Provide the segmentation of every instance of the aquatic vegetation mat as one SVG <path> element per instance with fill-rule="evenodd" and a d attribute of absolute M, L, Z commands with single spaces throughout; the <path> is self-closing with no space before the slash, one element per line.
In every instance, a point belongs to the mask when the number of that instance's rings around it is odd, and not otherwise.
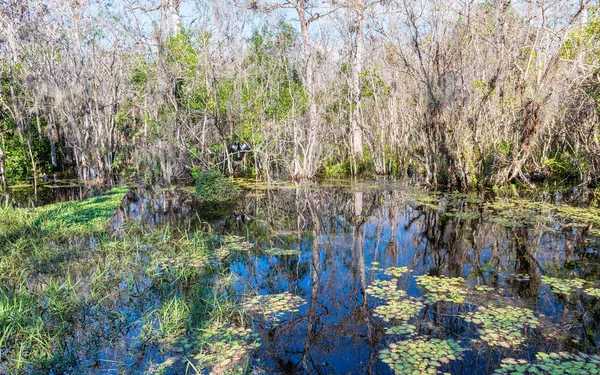
<path fill-rule="evenodd" d="M 200 339 L 203 344 L 199 353 L 192 357 L 199 362 L 194 366 L 198 370 L 210 369 L 210 374 L 237 373 L 243 373 L 250 355 L 255 350 L 260 346 L 260 339 L 257 333 L 252 332 L 251 328 L 237 327 L 229 324 L 215 323 L 202 331 Z"/>
<path fill-rule="evenodd" d="M 390 366 L 396 375 L 412 374 L 434 374 L 438 373 L 438 368 L 451 361 L 463 359 L 463 350 L 458 343 L 451 339 L 445 340 L 434 338 L 419 337 L 390 344 L 388 349 L 384 349 L 379 352 L 379 356 L 382 361 Z"/>
<path fill-rule="evenodd" d="M 288 249 L 274 248 L 270 248 L 265 250 L 264 249 L 264 253 L 270 256 L 291 256 L 300 255 L 301 253 L 299 250 L 295 249 Z"/>
<path fill-rule="evenodd" d="M 399 300 L 407 296 L 407 294 L 404 290 L 398 289 L 398 279 L 394 278 L 390 280 L 374 280 L 366 289 L 367 294 L 380 299 L 387 300 Z"/>
<path fill-rule="evenodd" d="M 384 322 L 397 321 L 407 321 L 417 316 L 424 307 L 424 304 L 414 299 L 405 299 L 401 300 L 391 300 L 386 303 L 375 308 L 373 312 L 374 316 L 381 318 Z"/>
<path fill-rule="evenodd" d="M 584 290 L 584 293 L 592 297 L 600 298 L 600 288 L 589 288 Z"/>
<path fill-rule="evenodd" d="M 412 324 L 404 323 L 405 324 L 400 324 L 389 327 L 385 329 L 385 333 L 389 335 L 412 335 L 416 333 L 417 332 L 417 328 L 416 326 Z"/>
<path fill-rule="evenodd" d="M 265 320 L 275 323 L 279 323 L 287 314 L 297 312 L 300 306 L 307 302 L 302 297 L 294 295 L 288 292 L 278 294 L 260 295 L 251 298 L 245 301 L 242 306 L 243 310 L 249 314 L 258 317 L 264 317 Z"/>
<path fill-rule="evenodd" d="M 582 374 L 600 374 L 600 355 L 590 355 L 583 353 L 575 354 L 563 352 L 549 354 L 540 352 L 536 356 L 536 360 L 532 362 L 522 359 L 507 358 L 502 360 L 501 368 L 495 370 L 495 374 L 512 375 L 535 374 L 546 374 L 550 375 L 567 374 L 579 375 Z"/>
<path fill-rule="evenodd" d="M 463 303 L 467 294 L 467 291 L 464 286 L 466 281 L 461 277 L 457 278 L 439 277 L 435 276 L 423 275 L 416 277 L 418 285 L 426 290 L 427 294 L 427 301 L 430 303 L 434 303 L 444 301 L 454 303 Z"/>
<path fill-rule="evenodd" d="M 554 293 L 562 295 L 567 296 L 579 290 L 584 288 L 586 281 L 581 279 L 564 279 L 552 277 L 542 276 L 541 279 L 542 283 L 546 284 L 551 286 Z"/>
<path fill-rule="evenodd" d="M 509 306 L 505 307 L 491 307 L 480 306 L 474 311 L 464 315 L 465 321 L 483 326 L 479 329 L 480 339 L 492 346 L 498 346 L 506 348 L 516 347 L 524 343 L 526 339 L 523 332 L 528 328 L 532 329 L 538 327 L 540 323 L 538 319 L 531 310 L 523 308 Z"/>
<path fill-rule="evenodd" d="M 401 276 L 410 272 L 413 272 L 407 267 L 391 267 L 386 269 L 385 268 L 384 274 L 390 276 L 392 276 L 396 278 L 400 278 Z"/>

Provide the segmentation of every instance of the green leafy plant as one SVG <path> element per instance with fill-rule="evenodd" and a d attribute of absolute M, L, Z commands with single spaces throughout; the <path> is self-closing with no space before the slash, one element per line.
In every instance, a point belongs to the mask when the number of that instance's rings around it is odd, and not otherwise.
<path fill-rule="evenodd" d="M 220 172 L 212 170 L 201 172 L 194 170 L 192 174 L 196 184 L 196 196 L 204 203 L 212 204 L 229 202 L 239 198 L 240 194 L 241 194 L 239 190 L 234 184 L 231 179 L 224 177 Z"/>

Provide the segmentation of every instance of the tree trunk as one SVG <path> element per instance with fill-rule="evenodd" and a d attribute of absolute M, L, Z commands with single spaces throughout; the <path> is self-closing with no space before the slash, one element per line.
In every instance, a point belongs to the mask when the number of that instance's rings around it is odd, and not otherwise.
<path fill-rule="evenodd" d="M 6 179 L 5 174 L 5 158 L 3 148 L 3 144 L 1 148 L 0 146 L 0 188 L 4 191 L 7 187 Z"/>
<path fill-rule="evenodd" d="M 180 0 L 168 0 L 168 8 L 167 10 L 168 14 L 167 16 L 169 25 L 168 30 L 170 36 L 175 36 L 179 34 L 181 30 L 181 20 L 179 12 Z"/>
<path fill-rule="evenodd" d="M 351 80 L 352 104 L 352 108 L 350 116 L 352 143 L 352 148 L 353 158 L 362 162 L 363 156 L 362 128 L 360 122 L 360 113 L 362 102 L 361 97 L 360 78 L 360 74 L 362 70 L 363 60 L 363 44 L 364 44 L 362 27 L 363 17 L 363 13 L 362 8 L 358 8 L 355 23 L 355 39 L 351 53 L 352 59 Z"/>
<path fill-rule="evenodd" d="M 298 181 L 301 180 L 311 179 L 315 175 L 320 149 L 319 141 L 317 138 L 317 128 L 318 124 L 317 111 L 317 107 L 315 101 L 314 74 L 314 60 L 311 55 L 311 47 L 308 29 L 311 20 L 306 20 L 306 0 L 300 0 L 296 5 L 296 10 L 299 17 L 303 46 L 303 61 L 304 75 L 306 79 L 305 84 L 308 106 L 309 104 L 308 122 L 306 134 L 306 141 L 304 147 L 300 144 L 299 133 L 303 133 L 298 121 L 294 121 L 294 166 L 293 179 Z"/>

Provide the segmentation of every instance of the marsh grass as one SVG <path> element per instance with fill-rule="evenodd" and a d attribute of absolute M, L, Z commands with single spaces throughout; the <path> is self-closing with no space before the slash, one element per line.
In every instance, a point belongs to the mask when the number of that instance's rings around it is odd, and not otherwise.
<path fill-rule="evenodd" d="M 213 297 L 212 280 L 220 272 L 207 235 L 199 231 L 176 230 L 166 225 L 152 230 L 136 222 L 126 222 L 119 234 L 110 232 L 110 219 L 126 193 L 126 189 L 115 189 L 102 196 L 82 201 L 61 203 L 33 209 L 0 209 L 0 334 L 1 355 L 0 372 L 15 373 L 65 373 L 81 367 L 83 358 L 95 358 L 97 351 L 124 340 L 132 340 L 143 347 L 154 342 L 162 347 L 174 347 L 179 351 L 199 351 L 202 334 L 194 333 L 200 328 L 239 313 L 236 303 L 228 303 L 221 297 Z M 160 356 L 149 361 L 147 370 L 165 371 L 177 362 Z M 120 369 L 121 364 L 117 362 L 102 365 Z M 232 245 L 235 241 L 224 239 L 222 243 Z M 100 366 L 97 361 L 91 360 L 92 366 Z M 231 322 L 242 321 L 239 317 Z"/>

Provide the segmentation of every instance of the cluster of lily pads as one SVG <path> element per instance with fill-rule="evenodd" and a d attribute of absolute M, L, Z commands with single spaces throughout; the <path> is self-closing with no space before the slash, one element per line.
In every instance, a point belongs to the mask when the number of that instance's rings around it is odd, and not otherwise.
<path fill-rule="evenodd" d="M 374 282 L 366 288 L 366 292 L 370 295 L 377 298 L 385 300 L 399 300 L 403 298 L 407 295 L 406 291 L 399 289 L 397 285 L 398 279 L 394 278 L 390 280 L 374 280 Z"/>
<path fill-rule="evenodd" d="M 385 322 L 389 322 L 393 320 L 407 321 L 418 315 L 424 307 L 424 304 L 416 299 L 410 298 L 411 299 L 389 300 L 386 304 L 376 307 L 374 311 L 374 315 L 380 318 Z"/>
<path fill-rule="evenodd" d="M 235 372 L 243 372 L 246 363 L 251 353 L 260 346 L 259 334 L 252 332 L 251 328 L 237 327 L 232 325 L 216 323 L 204 330 L 201 336 L 201 341 L 205 343 L 198 354 L 193 357 L 198 361 L 198 366 L 202 369 L 210 369 L 210 374 L 219 374 Z"/>
<path fill-rule="evenodd" d="M 437 369 L 453 360 L 462 359 L 464 349 L 452 339 L 444 340 L 433 338 L 419 337 L 390 344 L 388 349 L 381 350 L 379 356 L 382 361 L 390 366 L 396 375 L 411 374 L 434 374 L 439 373 Z"/>
<path fill-rule="evenodd" d="M 509 306 L 505 307 L 490 307 L 480 306 L 474 311 L 464 315 L 465 321 L 483 326 L 479 330 L 481 339 L 491 346 L 498 346 L 506 348 L 516 347 L 523 343 L 526 339 L 523 335 L 523 331 L 528 328 L 534 328 L 538 327 L 540 323 L 538 319 L 530 309 Z"/>
<path fill-rule="evenodd" d="M 253 246 L 252 244 L 246 241 L 244 237 L 235 235 L 226 235 L 220 239 L 221 246 L 216 249 L 214 253 L 218 261 L 221 261 L 227 258 L 235 251 L 241 252 L 250 250 Z"/>
<path fill-rule="evenodd" d="M 276 248 L 272 248 L 264 250 L 264 253 L 271 256 L 292 256 L 301 254 L 300 250 L 294 249 L 284 249 L 278 248 L 274 247 Z"/>
<path fill-rule="evenodd" d="M 407 273 L 412 272 L 408 267 L 390 267 L 386 269 L 385 268 L 384 273 L 385 275 L 392 276 L 395 278 L 399 278 L 403 275 Z"/>
<path fill-rule="evenodd" d="M 258 295 L 253 297 L 245 301 L 242 306 L 247 313 L 256 316 L 262 316 L 267 321 L 275 323 L 279 323 L 287 313 L 297 312 L 300 306 L 307 302 L 302 297 L 296 296 L 288 292 L 278 294 Z"/>
<path fill-rule="evenodd" d="M 547 354 L 541 352 L 536 355 L 536 360 L 530 363 L 528 360 L 508 358 L 503 360 L 500 368 L 495 370 L 495 373 L 506 375 L 539 374 L 600 374 L 600 355 L 588 355 L 583 353 L 573 354 L 564 352 Z"/>
<path fill-rule="evenodd" d="M 543 283 L 551 286 L 554 293 L 565 296 L 565 297 L 570 295 L 582 289 L 585 294 L 592 297 L 600 298 L 600 289 L 589 286 L 588 282 L 582 279 L 574 278 L 576 279 L 566 279 L 544 276 L 542 276 L 541 279 Z"/>
<path fill-rule="evenodd" d="M 567 296 L 576 291 L 583 288 L 587 281 L 578 278 L 574 279 L 564 279 L 546 276 L 542 276 L 541 279 L 542 283 L 546 284 L 551 286 L 554 293 L 562 295 Z"/>
<path fill-rule="evenodd" d="M 432 303 L 444 301 L 454 303 L 463 303 L 466 295 L 467 295 L 467 291 L 465 287 L 465 280 L 461 277 L 453 278 L 432 276 L 426 275 L 416 276 L 418 285 L 427 291 L 427 298 L 428 302 Z"/>
<path fill-rule="evenodd" d="M 592 297 L 600 298 L 600 288 L 588 288 L 584 290 L 584 293 Z"/>

